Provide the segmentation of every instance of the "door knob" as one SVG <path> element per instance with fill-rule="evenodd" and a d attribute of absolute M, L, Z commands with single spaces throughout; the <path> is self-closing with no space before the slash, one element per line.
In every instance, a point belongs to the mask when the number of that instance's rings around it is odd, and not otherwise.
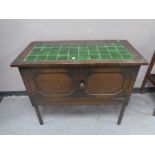
<path fill-rule="evenodd" d="M 82 80 L 80 83 L 80 88 L 83 89 L 85 88 L 85 84 Z"/>

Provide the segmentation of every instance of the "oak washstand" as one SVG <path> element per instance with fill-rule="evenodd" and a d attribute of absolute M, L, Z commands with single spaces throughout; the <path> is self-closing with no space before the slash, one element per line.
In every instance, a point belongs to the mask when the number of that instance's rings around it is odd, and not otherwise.
<path fill-rule="evenodd" d="M 33 42 L 12 62 L 11 67 L 18 67 L 20 72 L 28 94 L 31 102 L 34 107 L 39 120 L 40 124 L 44 124 L 38 107 L 40 105 L 81 105 L 85 104 L 89 105 L 116 104 L 121 104 L 121 108 L 117 124 L 120 124 L 122 119 L 125 108 L 127 106 L 140 66 L 148 63 L 146 61 L 128 41 L 122 40 L 100 40 L 94 41 L 65 41 Z"/>

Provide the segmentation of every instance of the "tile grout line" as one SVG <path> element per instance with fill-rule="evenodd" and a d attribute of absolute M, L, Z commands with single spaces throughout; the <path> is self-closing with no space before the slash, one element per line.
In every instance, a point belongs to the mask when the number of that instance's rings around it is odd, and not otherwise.
<path fill-rule="evenodd" d="M 89 48 L 88 50 L 88 55 L 90 61 L 90 57 Z"/>
<path fill-rule="evenodd" d="M 116 45 L 114 45 L 115 48 L 119 53 L 123 60 L 131 60 L 129 59 L 124 59 L 123 55 L 124 56 L 131 56 L 133 60 L 133 55 L 130 53 L 129 52 L 124 54 L 120 53 L 121 50 L 118 50 Z M 117 46 L 120 47 L 124 47 L 122 44 L 121 46 Z M 126 48 L 124 49 L 128 51 Z"/>
<path fill-rule="evenodd" d="M 37 61 L 37 57 L 41 55 L 36 55 L 34 61 Z M 44 44 L 41 48 L 40 53 L 42 49 L 43 50 L 45 45 Z"/>
<path fill-rule="evenodd" d="M 100 60 L 102 60 L 99 50 L 97 44 L 96 46 L 98 53 L 98 54 L 100 58 Z"/>
<path fill-rule="evenodd" d="M 124 60 L 124 59 L 117 48 L 116 47 L 114 43 L 113 44 L 113 45 L 115 49 L 119 54 L 122 60 Z"/>
<path fill-rule="evenodd" d="M 79 60 L 79 46 L 78 48 L 78 62 Z"/>
<path fill-rule="evenodd" d="M 98 46 L 99 45 L 95 43 L 95 44 L 94 43 L 90 45 L 95 45 L 93 46 L 93 47 L 97 48 L 93 50 L 92 51 L 96 51 L 94 50 L 98 51 L 91 54 L 94 55 L 99 56 L 93 59 L 99 60 L 98 59 L 102 60 L 101 56 L 102 54 L 101 52 L 100 54 L 99 46 L 100 47 L 104 47 L 108 53 L 103 53 L 104 54 L 103 55 L 107 55 L 108 56 L 113 60 L 113 54 L 115 55 L 116 54 L 120 57 L 120 60 L 126 60 L 128 58 L 129 60 L 134 57 L 133 56 L 128 50 L 128 53 L 124 52 L 126 53 L 120 53 L 121 49 L 120 50 L 116 47 L 123 47 L 125 48 L 124 51 L 126 48 L 122 45 L 118 45 L 118 46 L 114 43 L 109 44 L 111 45 L 102 44 Z M 30 55 L 31 57 L 32 55 L 32 60 L 30 59 L 31 62 L 33 60 L 36 61 L 38 60 L 38 56 L 43 56 L 44 59 L 43 60 L 47 60 L 50 54 L 50 51 L 52 50 L 47 51 L 46 55 L 45 55 L 40 52 L 44 52 L 42 50 L 47 49 L 51 49 L 54 47 L 52 46 L 48 46 L 50 47 L 45 46 L 48 44 L 41 44 L 43 45 L 39 47 L 35 46 L 31 49 L 32 50 L 33 48 L 37 48 L 40 49 L 38 52 L 37 49 L 36 50 L 37 55 L 36 53 L 35 55 L 35 51 L 33 51 L 29 52 L 25 59 L 23 60 L 26 61 Z M 88 52 L 86 53 L 81 53 L 81 55 L 85 55 L 85 57 L 88 53 L 88 60 L 92 60 L 90 56 L 91 56 L 90 52 L 91 52 L 91 49 L 88 49 L 88 44 L 85 44 L 87 49 L 84 49 Z M 63 46 L 63 44 L 57 44 L 59 45 L 58 52 L 55 59 L 53 60 L 58 60 L 61 55 L 60 53 Z M 68 47 L 67 56 L 64 52 L 62 55 L 66 55 L 67 57 L 68 58 L 64 60 L 70 60 L 70 52 L 69 52 L 71 48 L 71 44 L 70 43 Z M 77 47 L 76 45 L 76 47 L 78 51 L 77 56 L 78 56 L 78 60 L 80 60 L 80 45 L 79 43 Z M 109 47 L 114 47 L 114 49 L 112 54 L 110 52 L 112 51 L 107 48 Z M 125 59 L 123 56 L 123 55 L 130 56 Z M 117 51 L 117 53 L 114 52 L 115 51 Z M 42 59 L 42 58 L 40 59 L 41 61 Z M 46 53 L 46 50 L 45 51 Z"/>
<path fill-rule="evenodd" d="M 50 50 L 49 50 L 46 56 L 45 60 L 47 60 L 48 56 L 49 56 Z"/>
<path fill-rule="evenodd" d="M 70 53 L 71 45 L 69 43 L 68 55 L 68 59 L 69 61 Z"/>
<path fill-rule="evenodd" d="M 68 49 L 69 47 L 68 52 L 68 56 L 67 60 L 69 60 L 69 55 L 70 57 L 69 53 L 70 49 L 70 43 L 69 45 Z"/>
<path fill-rule="evenodd" d="M 107 46 L 105 46 L 106 50 L 107 50 L 110 57 L 112 61 L 112 57 L 108 49 L 107 48 Z"/>
<path fill-rule="evenodd" d="M 59 49 L 56 60 L 58 60 L 59 54 L 61 49 L 61 45 L 59 48 Z"/>
<path fill-rule="evenodd" d="M 33 48 L 36 48 L 34 47 L 36 46 L 32 47 L 31 51 L 28 53 L 24 59 L 25 62 L 29 56 L 32 56 L 29 54 L 33 53 L 33 50 L 32 52 Z M 31 55 L 34 56 L 36 57 L 36 55 Z"/>

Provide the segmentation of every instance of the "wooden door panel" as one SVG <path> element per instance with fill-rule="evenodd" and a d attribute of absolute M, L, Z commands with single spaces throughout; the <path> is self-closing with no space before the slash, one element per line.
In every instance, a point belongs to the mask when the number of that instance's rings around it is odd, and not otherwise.
<path fill-rule="evenodd" d="M 35 82 L 36 89 L 41 92 L 45 94 L 67 94 L 71 92 L 72 91 L 71 80 L 69 76 L 67 74 L 63 73 L 41 73 L 37 75 L 34 80 Z"/>
<path fill-rule="evenodd" d="M 101 94 L 105 95 L 107 94 L 111 95 L 115 94 L 121 90 L 123 83 L 124 85 L 124 80 L 125 80 L 123 75 L 120 73 L 108 73 L 104 72 L 106 73 L 95 73 L 89 76 L 87 81 L 86 90 L 91 94 Z"/>

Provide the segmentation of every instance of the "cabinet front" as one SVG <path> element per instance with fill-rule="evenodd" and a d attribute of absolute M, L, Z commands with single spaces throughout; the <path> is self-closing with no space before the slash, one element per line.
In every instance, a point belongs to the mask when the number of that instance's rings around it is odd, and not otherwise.
<path fill-rule="evenodd" d="M 124 67 L 103 67 L 101 68 L 75 68 L 69 69 L 71 68 L 61 69 L 42 68 L 32 69 L 22 69 L 21 72 L 24 82 L 30 97 L 36 102 L 34 103 L 43 104 L 62 104 L 62 102 L 68 104 L 80 104 L 84 102 L 90 103 L 93 102 L 107 100 L 121 100 L 125 99 L 129 95 L 134 83 L 138 70 L 138 68 Z"/>

